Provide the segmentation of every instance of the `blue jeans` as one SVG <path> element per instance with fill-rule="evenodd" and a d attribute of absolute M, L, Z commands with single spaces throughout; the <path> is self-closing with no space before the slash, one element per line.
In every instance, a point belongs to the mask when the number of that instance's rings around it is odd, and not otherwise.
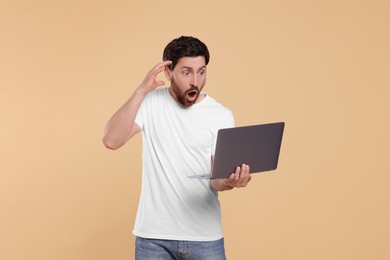
<path fill-rule="evenodd" d="M 155 260 L 176 259 L 191 260 L 189 259 L 200 260 L 225 260 L 224 239 L 213 241 L 183 241 L 171 240 L 149 239 L 138 237 L 136 237 L 136 260 Z"/>

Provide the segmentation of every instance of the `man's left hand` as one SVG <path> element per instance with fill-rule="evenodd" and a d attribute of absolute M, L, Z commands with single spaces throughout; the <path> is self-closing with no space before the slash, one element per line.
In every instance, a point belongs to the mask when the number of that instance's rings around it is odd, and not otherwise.
<path fill-rule="evenodd" d="M 229 178 L 223 179 L 216 179 L 211 181 L 212 186 L 215 190 L 220 191 L 229 190 L 235 188 L 237 188 L 246 187 L 251 179 L 250 169 L 249 165 L 245 164 L 242 164 L 241 167 L 237 166 L 235 172 L 230 175 Z"/>

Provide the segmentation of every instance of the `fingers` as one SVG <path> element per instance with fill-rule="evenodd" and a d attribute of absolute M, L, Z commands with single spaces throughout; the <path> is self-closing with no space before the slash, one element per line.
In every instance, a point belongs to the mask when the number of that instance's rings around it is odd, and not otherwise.
<path fill-rule="evenodd" d="M 166 83 L 163 81 L 158 81 L 156 82 L 157 88 L 158 86 L 162 86 Z"/>
<path fill-rule="evenodd" d="M 169 61 L 164 61 L 157 64 L 150 70 L 150 74 L 154 76 L 156 76 L 160 73 L 165 70 L 166 66 L 171 64 L 173 62 L 168 60 Z"/>
<path fill-rule="evenodd" d="M 167 68 L 166 66 L 172 63 L 172 61 L 164 61 L 155 65 L 148 73 L 141 84 L 140 83 L 139 89 L 146 93 L 150 92 L 151 91 L 160 86 L 162 86 L 165 84 L 164 81 L 160 80 L 161 81 L 156 81 L 156 76 Z"/>
<path fill-rule="evenodd" d="M 235 172 L 231 174 L 227 180 L 227 181 L 231 187 L 235 187 L 238 188 L 242 187 L 246 187 L 250 180 L 251 180 L 250 169 L 249 165 L 243 164 L 242 163 L 241 167 L 236 167 L 236 168 Z"/>
<path fill-rule="evenodd" d="M 234 181 L 237 182 L 239 181 L 240 177 L 241 168 L 240 167 L 236 167 L 235 176 L 234 177 Z"/>

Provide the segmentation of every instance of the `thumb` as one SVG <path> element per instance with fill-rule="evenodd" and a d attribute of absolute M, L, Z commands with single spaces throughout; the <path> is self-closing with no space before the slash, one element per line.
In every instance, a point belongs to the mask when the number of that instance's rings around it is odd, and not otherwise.
<path fill-rule="evenodd" d="M 161 80 L 159 82 L 158 80 L 155 84 L 156 87 L 165 85 L 165 82 Z"/>

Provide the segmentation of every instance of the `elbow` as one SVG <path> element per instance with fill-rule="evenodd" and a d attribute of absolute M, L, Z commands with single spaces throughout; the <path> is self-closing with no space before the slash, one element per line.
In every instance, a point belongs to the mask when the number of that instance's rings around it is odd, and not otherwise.
<path fill-rule="evenodd" d="M 116 150 L 122 146 L 120 145 L 118 145 L 107 137 L 108 136 L 104 136 L 102 140 L 103 143 L 106 148 L 112 150 Z"/>

